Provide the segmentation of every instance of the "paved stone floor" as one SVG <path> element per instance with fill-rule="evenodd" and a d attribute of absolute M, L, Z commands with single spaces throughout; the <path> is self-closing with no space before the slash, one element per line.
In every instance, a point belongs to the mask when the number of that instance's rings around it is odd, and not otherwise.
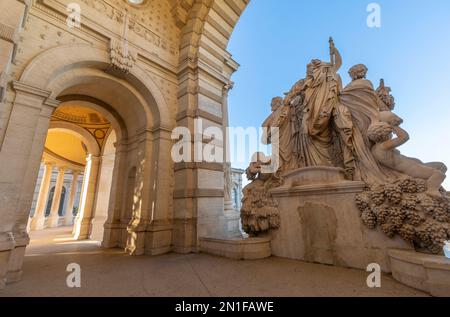
<path fill-rule="evenodd" d="M 6 290 L 0 291 L 0 296 L 218 296 L 222 297 L 235 296 L 266 296 L 270 297 L 283 296 L 426 296 L 422 292 L 403 286 L 387 275 L 383 276 L 381 289 L 369 289 L 366 285 L 367 273 L 363 271 L 313 264 L 278 258 L 255 261 L 237 261 L 201 254 L 182 255 L 170 254 L 154 257 L 131 257 L 118 250 L 106 250 L 99 247 L 98 243 L 91 241 L 70 241 L 68 228 L 60 228 L 31 233 L 32 240 L 25 259 L 23 281 L 9 285 Z M 69 289 L 66 285 L 67 275 L 66 268 L 69 263 L 79 263 L 82 269 L 82 287 L 78 289 Z"/>

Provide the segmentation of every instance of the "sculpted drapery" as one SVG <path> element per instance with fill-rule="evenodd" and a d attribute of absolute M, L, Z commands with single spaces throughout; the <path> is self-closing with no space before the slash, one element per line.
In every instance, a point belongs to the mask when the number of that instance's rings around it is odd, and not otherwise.
<path fill-rule="evenodd" d="M 273 152 L 279 153 L 278 166 L 277 174 L 280 175 L 282 172 L 290 170 L 296 167 L 293 155 L 293 144 L 291 120 L 292 115 L 292 111 L 291 107 L 285 105 L 282 97 L 274 97 L 271 105 L 272 109 L 272 113 L 261 126 L 265 129 L 262 139 L 262 143 L 267 144 L 272 144 L 273 148 Z M 277 138 L 278 142 L 271 142 Z"/>
<path fill-rule="evenodd" d="M 251 163 L 247 173 L 252 182 L 244 190 L 243 206 L 241 211 L 243 228 L 251 235 L 256 235 L 277 229 L 281 226 L 277 202 L 271 194 L 273 188 L 281 186 L 295 186 L 290 182 L 283 182 L 292 176 L 292 171 L 308 167 L 331 167 L 343 169 L 348 180 L 364 181 L 366 189 L 355 197 L 356 206 L 361 212 L 361 220 L 368 228 L 375 229 L 378 225 L 388 237 L 399 235 L 407 241 L 413 242 L 417 249 L 439 254 L 445 240 L 450 238 L 450 200 L 441 186 L 447 170 L 446 166 L 440 162 L 426 163 L 402 155 L 397 148 L 409 140 L 408 133 L 399 127 L 404 121 L 393 113 L 395 104 L 390 88 L 385 86 L 382 79 L 377 91 L 366 77 L 367 69 L 363 64 L 356 65 L 348 71 L 352 80 L 344 89 L 338 71 L 343 62 L 339 53 L 330 40 L 331 62 L 314 60 L 308 65 L 306 78 L 297 82 L 284 98 L 277 97 L 272 100 L 272 113 L 262 126 L 268 129 L 262 140 L 276 148 L 269 159 L 259 152 L 256 159 Z M 272 173 L 264 173 L 262 167 L 277 159 L 280 167 Z M 269 128 L 279 128 L 275 134 Z"/>
<path fill-rule="evenodd" d="M 353 178 L 355 167 L 355 159 L 353 153 L 353 140 L 352 136 L 353 126 L 351 112 L 340 102 L 340 93 L 342 89 L 342 80 L 337 72 L 341 65 L 341 58 L 339 52 L 333 45 L 332 52 L 336 60 L 336 65 L 318 60 L 313 60 L 307 67 L 307 77 L 301 92 L 303 99 L 301 119 L 298 115 L 299 111 L 297 111 L 297 120 L 301 120 L 299 133 L 294 132 L 296 147 L 300 161 L 300 166 L 304 167 L 311 166 L 331 166 L 342 165 L 348 178 Z"/>

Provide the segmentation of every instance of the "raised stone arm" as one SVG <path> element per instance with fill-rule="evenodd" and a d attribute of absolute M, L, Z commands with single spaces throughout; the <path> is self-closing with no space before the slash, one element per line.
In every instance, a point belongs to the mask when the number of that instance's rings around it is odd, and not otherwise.
<path fill-rule="evenodd" d="M 334 67 L 335 72 L 338 72 L 342 65 L 343 64 L 342 57 L 338 49 L 335 47 L 334 42 L 332 38 L 330 38 L 330 50 L 331 62 L 334 66 Z"/>
<path fill-rule="evenodd" d="M 409 141 L 410 138 L 408 132 L 407 132 L 398 126 L 392 126 L 392 128 L 397 137 L 397 138 L 387 141 L 384 146 L 387 150 L 391 150 L 401 146 L 402 145 Z"/>
<path fill-rule="evenodd" d="M 341 55 L 338 50 L 339 49 L 335 48 L 335 65 L 334 67 L 336 72 L 338 72 L 341 67 L 343 63 Z"/>

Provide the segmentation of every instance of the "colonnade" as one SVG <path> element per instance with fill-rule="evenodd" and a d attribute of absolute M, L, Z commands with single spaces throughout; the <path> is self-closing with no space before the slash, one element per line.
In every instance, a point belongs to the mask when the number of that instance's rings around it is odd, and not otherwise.
<path fill-rule="evenodd" d="M 73 225 L 74 221 L 73 209 L 74 207 L 78 185 L 79 177 L 83 171 L 75 169 L 71 169 L 51 161 L 44 161 L 44 171 L 40 185 L 34 216 L 31 219 L 30 230 L 39 230 L 56 227 L 63 225 L 68 226 Z M 65 175 L 68 173 L 72 174 L 72 178 L 67 205 L 66 204 L 65 213 L 61 216 L 59 215 L 59 211 L 62 197 Z M 54 192 L 49 215 L 46 215 L 46 211 L 50 193 L 52 182 L 51 182 L 54 169 L 58 170 Z M 83 199 L 83 195 L 81 195 L 79 200 Z"/>

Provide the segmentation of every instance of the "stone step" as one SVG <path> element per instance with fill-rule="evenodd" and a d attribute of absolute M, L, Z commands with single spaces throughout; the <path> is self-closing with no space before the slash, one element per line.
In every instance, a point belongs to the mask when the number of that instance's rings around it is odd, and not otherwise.
<path fill-rule="evenodd" d="M 269 237 L 259 238 L 250 238 L 246 239 L 242 238 L 229 239 L 211 238 L 203 237 L 205 238 L 200 238 L 200 252 L 238 260 L 254 260 L 267 258 L 271 256 L 271 246 Z"/>

